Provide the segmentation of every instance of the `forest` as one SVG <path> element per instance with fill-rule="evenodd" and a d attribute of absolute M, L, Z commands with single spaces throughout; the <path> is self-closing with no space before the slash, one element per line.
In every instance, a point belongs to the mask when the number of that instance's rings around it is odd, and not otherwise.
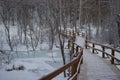
<path fill-rule="evenodd" d="M 52 47 L 55 41 L 55 37 L 60 31 L 62 27 L 65 31 L 65 29 L 70 28 L 75 30 L 75 31 L 79 30 L 84 31 L 90 40 L 94 40 L 98 42 L 106 43 L 114 45 L 112 46 L 114 47 L 118 47 L 120 43 L 120 1 L 118 0 L 34 0 L 0 0 L 0 20 L 1 28 L 0 32 L 1 40 L 0 38 L 1 48 L 6 42 L 10 48 L 10 50 L 14 50 L 14 47 L 18 45 L 18 44 L 22 44 L 26 46 L 27 47 L 32 47 L 33 51 L 38 45 L 39 44 L 44 42 L 47 40 L 49 43 L 50 50 Z M 14 27 L 15 31 L 14 29 L 15 32 L 14 35 L 12 34 L 13 30 Z"/>
<path fill-rule="evenodd" d="M 49 47 L 48 49 L 51 50 L 53 49 L 54 45 L 60 47 L 62 58 L 63 56 L 63 64 L 65 64 L 65 57 L 64 52 L 65 43 L 66 39 L 61 35 L 60 36 L 60 32 L 69 29 L 73 30 L 77 32 L 78 31 L 84 32 L 86 35 L 88 40 L 91 40 L 96 42 L 100 42 L 100 43 L 109 45 L 115 48 L 119 48 L 120 46 L 120 0 L 0 0 L 0 54 L 2 54 L 6 53 L 6 51 L 12 52 L 13 51 L 17 51 L 20 46 L 24 47 L 27 51 L 35 51 L 42 46 L 43 43 L 47 43 Z"/>

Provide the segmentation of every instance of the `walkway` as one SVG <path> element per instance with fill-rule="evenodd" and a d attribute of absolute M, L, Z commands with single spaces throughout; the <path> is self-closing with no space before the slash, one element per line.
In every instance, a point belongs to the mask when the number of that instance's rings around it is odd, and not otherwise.
<path fill-rule="evenodd" d="M 84 51 L 84 55 L 83 66 L 82 64 L 81 69 L 80 78 L 77 80 L 120 80 L 120 72 L 115 66 L 110 64 L 110 61 L 108 61 L 100 57 L 95 54 L 93 54 L 87 49 L 85 50 Z"/>

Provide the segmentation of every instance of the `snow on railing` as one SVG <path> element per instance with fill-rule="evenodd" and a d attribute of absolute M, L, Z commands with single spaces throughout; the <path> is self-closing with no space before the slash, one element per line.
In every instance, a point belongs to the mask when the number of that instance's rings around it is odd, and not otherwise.
<path fill-rule="evenodd" d="M 75 43 L 76 36 L 80 36 L 84 38 L 86 38 L 85 33 L 76 32 L 73 30 L 67 30 L 60 33 L 60 34 L 66 37 L 67 38 L 71 39 L 69 40 L 68 41 L 68 48 L 70 49 L 71 57 L 71 62 L 70 62 L 67 64 L 58 69 L 47 75 L 39 79 L 40 80 L 50 80 L 57 76 L 61 73 L 68 69 L 70 69 L 70 75 L 68 79 L 66 80 L 77 80 L 77 76 L 80 72 L 80 67 L 83 61 L 83 46 L 81 46 L 77 43 Z M 92 53 L 95 53 L 95 51 L 99 51 L 102 52 L 102 56 L 103 58 L 107 57 L 105 56 L 110 57 L 111 64 L 115 64 L 115 59 L 118 63 L 119 65 L 120 63 L 120 59 L 116 58 L 115 53 L 115 52 L 119 52 L 120 54 L 120 50 L 115 49 L 111 47 L 98 43 L 86 40 L 85 41 L 85 48 L 92 48 Z M 111 50 L 111 54 L 105 51 L 106 48 Z M 101 49 L 94 47 L 97 45 L 101 47 Z M 92 44 L 92 46 L 91 46 L 88 44 Z"/>
<path fill-rule="evenodd" d="M 62 35 L 66 37 L 70 37 L 70 40 L 68 40 L 68 48 L 70 49 L 71 55 L 71 62 L 68 63 L 60 68 L 45 76 L 44 76 L 38 80 L 50 80 L 54 78 L 60 74 L 61 73 L 68 69 L 70 69 L 70 74 L 67 80 L 77 80 L 77 77 L 80 72 L 80 67 L 83 61 L 83 47 L 82 47 L 79 45 L 75 43 L 75 39 L 76 35 L 80 35 L 83 36 L 85 35 L 80 33 L 76 33 L 73 31 L 68 31 L 66 30 L 65 32 L 61 32 L 61 36 Z"/>
<path fill-rule="evenodd" d="M 92 53 L 96 53 L 94 52 L 97 51 L 102 52 L 102 57 L 105 58 L 106 58 L 107 55 L 108 59 L 110 57 L 111 64 L 112 64 L 120 65 L 120 58 L 119 58 L 115 56 L 115 52 L 119 52 L 116 54 L 119 54 L 120 52 L 120 50 L 115 49 L 111 47 L 98 43 L 86 40 L 86 47 L 92 48 Z M 106 49 L 110 49 L 111 51 L 111 53 L 110 53 L 104 50 Z M 96 46 L 100 46 L 101 48 L 101 49 L 98 47 L 94 47 Z M 88 45 L 91 44 L 92 44 L 92 46 Z M 116 59 L 117 64 L 115 62 Z"/>

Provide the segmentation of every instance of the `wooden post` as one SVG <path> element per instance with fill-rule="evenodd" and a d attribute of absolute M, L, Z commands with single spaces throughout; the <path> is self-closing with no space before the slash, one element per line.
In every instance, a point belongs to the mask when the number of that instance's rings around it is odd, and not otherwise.
<path fill-rule="evenodd" d="M 74 54 L 74 43 L 72 43 L 72 54 Z"/>
<path fill-rule="evenodd" d="M 68 49 L 70 49 L 70 40 L 68 40 Z"/>
<path fill-rule="evenodd" d="M 72 36 L 74 36 L 74 29 L 72 32 Z"/>
<path fill-rule="evenodd" d="M 105 58 L 105 52 L 104 54 L 105 48 L 106 47 L 102 46 L 102 50 L 103 52 L 102 53 L 102 57 Z"/>
<path fill-rule="evenodd" d="M 80 65 L 83 64 L 83 57 L 82 59 L 83 53 L 83 49 L 80 53 L 82 56 L 81 55 L 82 60 L 80 64 Z M 80 68 L 79 66 L 78 73 L 80 73 Z"/>
<path fill-rule="evenodd" d="M 94 53 L 94 49 L 95 45 L 94 43 L 93 43 L 92 47 L 93 45 L 92 52 L 93 53 Z"/>
<path fill-rule="evenodd" d="M 68 31 L 68 35 L 70 35 L 70 31 Z"/>
<path fill-rule="evenodd" d="M 82 59 L 81 64 L 83 64 L 83 57 Z M 82 55 L 83 56 L 83 49 L 81 53 Z"/>
<path fill-rule="evenodd" d="M 77 72 L 77 68 L 78 62 L 76 62 L 76 64 L 75 62 L 73 66 L 72 64 L 71 74 L 72 76 Z M 77 76 L 75 77 L 73 77 L 75 78 L 71 80 L 77 80 Z"/>
<path fill-rule="evenodd" d="M 87 35 L 85 38 L 85 48 L 87 49 L 88 44 L 87 39 Z"/>
<path fill-rule="evenodd" d="M 112 50 L 111 53 L 112 51 L 111 55 L 114 56 L 115 56 L 115 52 L 113 48 Z M 114 64 L 114 59 L 115 58 L 111 57 L 111 64 Z"/>
<path fill-rule="evenodd" d="M 79 62 L 79 59 L 78 61 L 73 64 L 75 65 L 72 65 L 71 72 L 72 77 L 77 71 L 77 67 Z M 72 47 L 73 53 L 74 55 L 74 50 L 75 44 L 73 42 Z M 79 46 L 76 46 L 76 52 L 78 52 Z M 75 76 L 74 79 L 71 80 L 77 80 L 77 76 Z"/>
<path fill-rule="evenodd" d="M 79 36 L 80 35 L 78 30 L 77 35 Z"/>
<path fill-rule="evenodd" d="M 79 46 L 76 46 L 76 52 L 78 52 L 78 50 Z"/>
<path fill-rule="evenodd" d="M 85 40 L 85 47 L 87 50 L 87 40 Z"/>
<path fill-rule="evenodd" d="M 85 35 L 86 34 L 82 33 L 82 37 L 85 37 Z"/>
<path fill-rule="evenodd" d="M 77 68 L 79 63 L 79 59 L 78 57 L 77 62 L 75 62 L 72 66 L 71 70 L 71 74 L 72 76 L 77 72 Z M 77 80 L 77 75 L 72 79 L 73 80 Z M 76 51 L 78 51 L 79 47 L 80 46 L 76 46 Z"/>

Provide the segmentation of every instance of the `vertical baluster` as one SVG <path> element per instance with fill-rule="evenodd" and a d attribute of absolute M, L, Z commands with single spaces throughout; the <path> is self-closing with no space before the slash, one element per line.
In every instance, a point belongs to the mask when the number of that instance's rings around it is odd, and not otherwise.
<path fill-rule="evenodd" d="M 104 54 L 105 48 L 106 47 L 102 46 L 102 50 L 103 52 L 102 53 L 102 57 L 105 58 L 105 52 Z"/>
<path fill-rule="evenodd" d="M 70 49 L 70 40 L 68 40 L 68 49 Z"/>
<path fill-rule="evenodd" d="M 77 71 L 77 69 L 78 63 L 79 61 L 78 61 L 73 64 L 75 65 L 72 65 L 71 73 L 72 77 Z M 76 76 L 71 80 L 77 80 L 77 76 Z M 73 54 L 74 52 L 74 48 L 75 44 L 73 42 Z M 76 46 L 76 53 L 78 50 L 78 46 Z"/>
<path fill-rule="evenodd" d="M 74 29 L 72 32 L 72 36 L 74 36 Z"/>
<path fill-rule="evenodd" d="M 72 54 L 74 54 L 74 43 L 72 43 Z"/>
<path fill-rule="evenodd" d="M 87 41 L 87 40 L 85 40 L 85 47 L 87 50 L 87 44 L 88 46 Z"/>
<path fill-rule="evenodd" d="M 83 64 L 83 57 L 82 59 L 81 64 Z M 82 55 L 83 56 L 83 49 L 81 53 Z"/>
<path fill-rule="evenodd" d="M 76 52 L 78 52 L 79 46 L 76 46 Z"/>
<path fill-rule="evenodd" d="M 94 49 L 95 45 L 94 43 L 93 43 L 92 47 L 93 45 L 92 52 L 93 53 L 94 53 Z"/>
<path fill-rule="evenodd" d="M 77 68 L 78 62 L 76 62 L 76 64 L 75 62 L 73 66 L 72 64 L 71 74 L 72 76 L 77 72 Z M 77 80 L 77 76 L 76 76 L 71 80 Z"/>
<path fill-rule="evenodd" d="M 112 50 L 111 53 L 112 51 L 111 55 L 114 56 L 115 56 L 115 52 L 114 49 L 110 49 Z M 114 64 L 114 59 L 115 58 L 111 57 L 111 64 Z"/>
<path fill-rule="evenodd" d="M 78 37 L 79 35 L 79 30 L 77 33 Z"/>
<path fill-rule="evenodd" d="M 70 32 L 71 33 L 69 29 L 69 36 L 71 35 Z"/>

